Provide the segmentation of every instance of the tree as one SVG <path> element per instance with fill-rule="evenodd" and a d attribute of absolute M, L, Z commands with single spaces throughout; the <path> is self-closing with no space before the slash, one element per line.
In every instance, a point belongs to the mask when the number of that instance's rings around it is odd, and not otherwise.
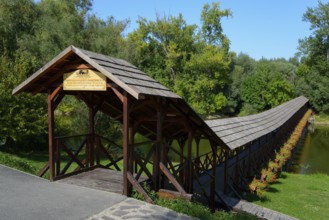
<path fill-rule="evenodd" d="M 202 36 L 204 40 L 207 44 L 216 45 L 220 46 L 224 48 L 229 49 L 229 39 L 223 33 L 223 29 L 221 24 L 221 20 L 225 17 L 229 17 L 233 15 L 231 11 L 227 9 L 223 10 L 220 9 L 220 3 L 218 2 L 213 2 L 211 6 L 209 4 L 205 4 L 202 11 L 201 16 L 202 25 L 201 32 Z"/>
<path fill-rule="evenodd" d="M 253 113 L 262 111 L 267 110 L 283 103 L 290 100 L 293 96 L 293 86 L 286 78 L 286 72 L 281 72 L 286 69 L 276 68 L 281 65 L 276 65 L 276 62 L 263 60 L 258 62 L 256 67 L 253 73 L 247 77 L 243 82 L 241 88 L 241 94 L 242 100 L 246 103 L 244 104 L 248 107 L 248 111 L 243 113 Z"/>
<path fill-rule="evenodd" d="M 247 77 L 252 74 L 256 66 L 256 61 L 250 57 L 246 54 L 241 53 L 237 55 L 239 56 L 234 56 L 231 66 L 230 77 L 230 82 L 226 92 L 228 99 L 228 103 L 225 109 L 224 108 L 225 113 L 230 115 L 234 115 L 238 114 L 241 110 L 243 104 L 243 100 L 241 98 L 241 87 L 242 83 L 245 79 Z"/>
<path fill-rule="evenodd" d="M 5 55 L 11 58 L 15 57 L 14 53 L 19 47 L 19 41 L 33 33 L 34 25 L 34 21 L 38 14 L 37 8 L 35 4 L 32 0 L 14 0 L 12 1 L 0 0 L 0 34 L 1 38 L 0 47 L 0 55 Z"/>
<path fill-rule="evenodd" d="M 22 94 L 18 96 L 11 96 L 12 89 L 27 77 L 34 65 L 35 60 L 27 59 L 16 54 L 15 62 L 9 61 L 7 57 L 1 56 L 0 59 L 0 101 L 1 105 L 0 112 L 0 139 L 4 140 L 8 138 L 15 140 L 17 142 L 24 142 L 21 147 L 28 147 L 34 144 L 39 145 L 40 143 L 44 143 L 44 138 L 40 138 L 46 134 L 47 130 L 47 117 L 46 115 L 47 111 L 45 97 L 38 96 L 32 97 L 27 94 Z"/>
<path fill-rule="evenodd" d="M 229 72 L 231 60 L 231 55 L 229 52 L 229 42 L 223 32 L 220 20 L 229 14 L 228 10 L 221 11 L 217 2 L 211 6 L 205 5 L 201 15 L 202 27 L 197 33 L 198 27 L 195 25 L 187 25 L 182 15 L 175 17 L 171 16 L 167 17 L 158 17 L 156 21 L 149 21 L 143 18 L 139 20 L 139 28 L 128 35 L 127 44 L 127 59 L 160 82 L 173 90 L 183 97 L 198 113 L 205 116 L 211 114 L 219 113 L 227 103 L 227 99 L 224 92 L 229 82 Z"/>
<path fill-rule="evenodd" d="M 311 35 L 299 41 L 299 51 L 298 55 L 301 56 L 301 64 L 298 69 L 299 76 L 300 78 L 297 85 L 297 95 L 305 95 L 309 98 L 312 105 L 317 111 L 329 113 L 329 95 L 327 87 L 328 87 L 329 67 L 329 26 L 329 3 L 323 3 L 319 0 L 318 6 L 314 8 L 308 8 L 303 16 L 303 20 L 310 23 L 312 32 Z"/>

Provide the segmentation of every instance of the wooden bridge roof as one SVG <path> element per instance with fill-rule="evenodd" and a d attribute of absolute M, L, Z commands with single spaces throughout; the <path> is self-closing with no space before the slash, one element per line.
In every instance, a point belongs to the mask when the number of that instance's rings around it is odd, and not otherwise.
<path fill-rule="evenodd" d="M 252 141 L 257 139 L 266 134 L 276 130 L 287 121 L 301 108 L 308 103 L 308 99 L 302 96 L 301 96 L 269 110 L 261 113 L 243 117 L 238 117 L 222 119 L 212 120 L 207 120 L 206 122 L 208 125 L 227 146 L 232 150 L 240 147 Z"/>
<path fill-rule="evenodd" d="M 13 90 L 13 94 L 17 94 L 21 92 L 29 92 L 33 94 L 42 93 L 47 93 L 49 89 L 53 89 L 59 87 L 63 82 L 63 74 L 81 68 L 88 68 L 96 70 L 103 74 L 107 77 L 107 83 L 111 86 L 116 86 L 120 92 L 126 92 L 137 100 L 137 105 L 135 101 L 131 112 L 131 117 L 138 121 L 144 121 L 142 126 L 138 130 L 141 134 L 154 138 L 156 135 L 157 98 L 165 99 L 167 103 L 163 134 L 164 136 L 175 138 L 186 134 L 186 132 L 191 126 L 198 129 L 203 134 L 219 145 L 233 150 L 270 132 L 275 130 L 296 113 L 296 112 L 309 101 L 304 97 L 297 98 L 268 111 L 258 114 L 249 116 L 205 121 L 179 96 L 143 72 L 133 65 L 124 60 L 111 57 L 78 48 L 73 46 L 70 46 L 19 85 Z M 92 97 L 88 97 L 89 94 L 84 91 L 66 91 L 66 94 L 71 94 L 76 95 L 86 101 L 92 99 L 97 103 L 101 103 L 100 110 L 118 121 L 122 120 L 122 102 L 114 95 L 112 90 L 108 90 L 106 93 L 98 92 L 94 92 Z"/>
<path fill-rule="evenodd" d="M 118 85 L 138 100 L 142 94 L 153 95 L 181 99 L 178 95 L 174 93 L 169 89 L 150 77 L 145 73 L 141 71 L 135 66 L 124 60 L 111 57 L 85 50 L 72 46 L 70 46 L 62 52 L 42 68 L 14 89 L 13 94 L 21 92 L 47 92 L 48 85 L 56 83 L 59 84 L 62 80 L 63 74 L 71 70 L 75 70 L 82 62 L 87 63 Z"/>
<path fill-rule="evenodd" d="M 73 46 L 69 46 L 57 56 L 15 88 L 12 94 L 17 94 L 23 92 L 28 92 L 33 94 L 42 93 L 47 93 L 49 89 L 55 89 L 63 83 L 63 74 L 82 68 L 88 68 L 96 70 L 106 76 L 108 85 L 117 88 L 121 93 L 126 92 L 136 100 L 131 102 L 130 116 L 136 121 L 143 121 L 143 123 L 137 131 L 148 137 L 155 137 L 157 128 L 156 124 L 157 106 L 160 97 L 167 102 L 166 112 L 166 116 L 163 123 L 163 135 L 172 138 L 179 137 L 187 134 L 188 127 L 192 127 L 196 128 L 219 145 L 227 147 L 207 125 L 201 117 L 179 96 L 128 62 L 124 60 L 111 57 L 78 48 Z M 65 94 L 69 94 L 77 96 L 86 102 L 91 99 L 96 103 L 101 103 L 100 110 L 118 121 L 122 121 L 122 103 L 113 92 L 110 88 L 105 92 L 93 92 L 93 97 L 88 97 L 90 93 L 83 91 L 65 91 Z"/>

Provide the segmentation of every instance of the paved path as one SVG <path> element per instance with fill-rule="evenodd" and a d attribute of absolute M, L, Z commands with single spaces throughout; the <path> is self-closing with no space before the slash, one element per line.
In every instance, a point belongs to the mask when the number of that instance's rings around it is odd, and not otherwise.
<path fill-rule="evenodd" d="M 197 218 L 192 218 L 175 212 L 169 209 L 143 202 L 135 199 L 127 198 L 127 199 L 117 204 L 112 207 L 107 209 L 100 213 L 89 218 L 88 220 L 117 220 L 121 219 L 132 220 L 173 220 L 171 219 L 180 220 L 192 220 Z"/>
<path fill-rule="evenodd" d="M 128 198 L 119 194 L 108 192 L 67 184 L 52 182 L 0 165 L 0 219 L 4 219 L 9 220 L 13 219 L 18 220 L 37 220 L 41 219 L 54 220 L 97 219 L 107 220 L 118 219 L 169 219 L 173 218 L 186 220 L 191 218 L 161 207 L 148 204 L 144 202 Z"/>

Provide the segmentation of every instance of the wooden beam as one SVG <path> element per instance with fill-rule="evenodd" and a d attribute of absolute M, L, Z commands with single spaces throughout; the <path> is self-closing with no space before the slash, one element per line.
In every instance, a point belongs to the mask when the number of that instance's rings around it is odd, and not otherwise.
<path fill-rule="evenodd" d="M 215 203 L 216 185 L 216 174 L 217 160 L 216 162 L 217 145 L 213 142 L 211 140 L 211 145 L 213 157 L 212 166 L 212 175 L 213 175 L 211 183 L 210 194 L 210 203 L 211 201 L 210 208 L 213 210 L 215 210 Z"/>
<path fill-rule="evenodd" d="M 95 149 L 94 145 L 95 139 L 94 134 L 95 136 L 95 124 L 94 117 L 96 113 L 95 110 L 94 106 L 93 105 L 87 109 L 89 109 L 89 135 L 90 133 L 89 140 L 89 160 L 90 166 L 94 166 L 94 155 Z M 93 94 L 91 94 L 91 100 L 93 100 Z"/>
<path fill-rule="evenodd" d="M 49 177 L 50 181 L 53 181 L 55 176 L 54 167 L 54 125 L 54 113 L 53 102 L 52 98 L 54 97 L 54 93 L 51 91 L 49 91 L 48 94 L 48 137 L 49 163 Z"/>
<path fill-rule="evenodd" d="M 193 189 L 193 183 L 192 178 L 193 180 L 192 169 L 192 147 L 193 137 L 193 133 L 191 130 L 188 134 L 187 157 L 186 175 L 186 184 L 187 191 L 188 193 L 192 193 Z"/>
<path fill-rule="evenodd" d="M 227 193 L 227 187 L 228 181 L 227 183 L 228 175 L 228 164 L 227 164 L 229 160 L 229 150 L 225 149 L 224 148 L 225 152 L 225 156 L 224 169 L 224 193 Z"/>
<path fill-rule="evenodd" d="M 85 63 L 78 63 L 74 64 L 66 65 L 64 67 L 59 70 L 66 71 L 70 70 L 85 69 L 95 69 L 92 65 Z"/>
<path fill-rule="evenodd" d="M 174 177 L 167 168 L 161 161 L 159 164 L 160 169 L 162 172 L 174 186 L 180 194 L 186 194 L 186 192 L 183 188 Z"/>
<path fill-rule="evenodd" d="M 134 141 L 135 131 L 132 125 L 129 130 L 129 149 L 130 147 L 129 151 L 130 155 L 129 156 L 130 159 L 128 165 L 128 170 L 132 172 L 133 173 L 134 173 L 133 171 L 134 165 L 133 167 L 134 161 Z"/>
<path fill-rule="evenodd" d="M 126 179 L 130 180 L 129 181 L 136 190 L 138 192 L 143 196 L 145 201 L 149 203 L 154 204 L 153 200 L 149 197 L 145 190 L 144 190 L 133 176 L 129 170 L 127 173 Z"/>
<path fill-rule="evenodd" d="M 123 94 L 120 92 L 119 91 L 117 88 L 117 86 L 112 85 L 114 84 L 109 83 L 108 82 L 107 87 L 112 89 L 112 90 L 122 103 L 123 101 L 124 103 L 124 94 Z"/>
<path fill-rule="evenodd" d="M 128 96 L 127 92 L 124 92 L 124 94 L 122 98 L 123 104 L 123 148 L 123 194 L 127 196 L 128 196 L 131 188 L 131 185 L 128 183 L 127 178 L 128 174 L 126 173 L 129 171 L 128 168 L 129 152 L 128 144 L 129 142 L 129 117 L 128 112 L 129 110 Z"/>
<path fill-rule="evenodd" d="M 38 177 L 42 177 L 49 169 L 49 160 L 45 165 L 37 174 Z"/>

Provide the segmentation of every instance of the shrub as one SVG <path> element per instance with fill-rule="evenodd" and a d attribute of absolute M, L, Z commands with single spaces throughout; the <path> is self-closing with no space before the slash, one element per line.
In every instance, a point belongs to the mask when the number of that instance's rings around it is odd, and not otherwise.
<path fill-rule="evenodd" d="M 264 197 L 266 188 L 268 183 L 271 183 L 276 181 L 278 174 L 281 170 L 283 166 L 291 157 L 291 152 L 297 144 L 301 136 L 304 129 L 308 122 L 308 120 L 312 113 L 309 109 L 304 115 L 285 144 L 281 147 L 279 152 L 276 153 L 274 161 L 270 160 L 268 163 L 267 169 L 262 169 L 261 174 L 261 180 L 253 179 L 249 186 L 250 191 L 255 194 L 260 198 Z"/>

